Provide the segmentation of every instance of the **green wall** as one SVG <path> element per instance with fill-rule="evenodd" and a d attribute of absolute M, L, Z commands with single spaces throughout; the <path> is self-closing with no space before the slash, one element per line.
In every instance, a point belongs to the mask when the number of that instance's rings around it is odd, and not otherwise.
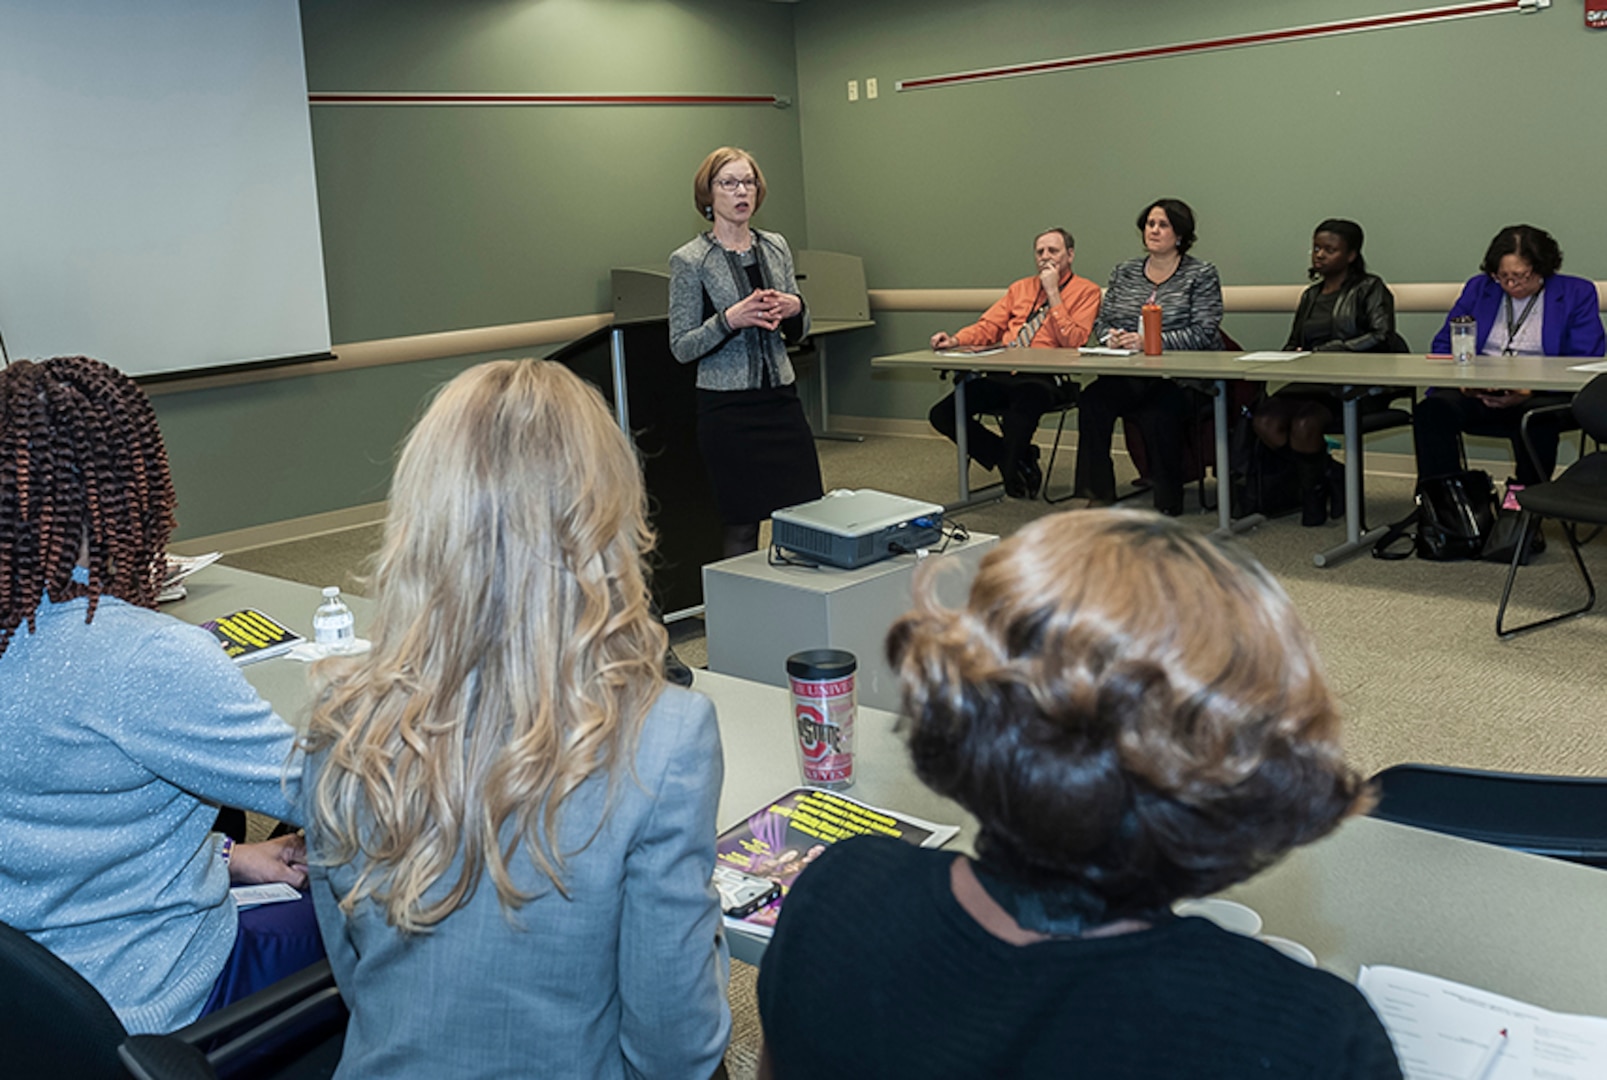
<path fill-rule="evenodd" d="M 607 311 L 610 267 L 659 262 L 704 225 L 691 201 L 691 176 L 707 150 L 726 142 L 752 149 L 765 169 L 772 191 L 758 222 L 803 243 L 806 235 L 797 111 L 759 105 L 671 107 L 315 107 L 312 122 L 333 339 L 337 343 Z M 698 93 L 796 95 L 791 7 L 776 4 L 630 0 L 303 0 L 302 12 L 309 85 L 315 91 Z M 201 535 L 371 502 L 385 497 L 394 451 L 431 389 L 472 361 L 466 357 L 157 397 L 180 497 L 181 537 Z"/>
<path fill-rule="evenodd" d="M 1141 6 L 1122 0 L 882 0 L 809 0 L 797 9 L 801 127 L 812 246 L 863 253 L 871 287 L 1000 286 L 1031 271 L 1030 240 L 1038 229 L 1062 223 L 1077 235 L 1077 271 L 1103 283 L 1113 263 L 1140 253 L 1133 219 L 1150 198 L 1176 195 L 1190 202 L 1199 217 L 1198 256 L 1216 262 L 1228 284 L 1301 283 L 1312 226 L 1325 216 L 1350 216 L 1365 225 L 1369 264 L 1388 281 L 1459 281 L 1474 273 L 1488 239 L 1504 224 L 1528 220 L 1557 234 L 1572 273 L 1607 279 L 1607 216 L 1599 212 L 1601 177 L 1607 174 L 1607 140 L 1598 104 L 1607 99 L 1607 34 L 1584 30 L 1577 4 L 1561 2 L 1546 10 L 929 90 L 894 93 L 896 80 L 1432 7 L 1428 1 L 1149 0 Z M 869 356 L 922 346 L 932 331 L 969 321 L 955 314 L 880 316 L 878 328 L 833 342 L 832 411 L 846 415 L 923 416 L 937 389 L 932 379 L 870 371 Z M 1286 316 L 1229 316 L 1225 326 L 1249 348 L 1282 345 Z M 1426 348 L 1439 316 L 1403 316 L 1402 329 L 1414 347 Z M 881 82 L 880 98 L 848 103 L 845 83 L 873 75 Z"/>
<path fill-rule="evenodd" d="M 1367 226 L 1369 263 L 1389 281 L 1461 280 L 1474 271 L 1485 243 L 1499 226 L 1524 219 L 1555 231 L 1576 274 L 1607 279 L 1607 219 L 1593 205 L 1607 161 L 1598 103 L 1607 99 L 1607 34 L 1584 31 L 1576 4 L 1558 2 L 1551 10 L 901 94 L 897 79 L 1428 7 L 1430 0 L 1153 0 L 1141 6 L 1126 0 L 806 0 L 798 5 L 729 0 L 302 0 L 309 83 L 314 90 L 773 93 L 794 97 L 796 107 L 314 108 L 312 124 L 333 332 L 336 343 L 608 310 L 608 268 L 658 262 L 702 225 L 690 203 L 690 176 L 704 152 L 722 142 L 748 146 L 764 164 L 772 192 L 759 221 L 804 246 L 862 254 L 873 287 L 999 286 L 1030 271 L 1029 243 L 1037 229 L 1063 223 L 1078 236 L 1077 270 L 1097 280 L 1138 249 L 1132 218 L 1150 197 L 1180 195 L 1200 214 L 1199 255 L 1216 262 L 1229 284 L 1301 282 L 1311 227 L 1324 216 L 1352 216 Z M 430 389 L 471 361 L 466 358 L 158 397 L 179 488 L 186 537 L 358 505 L 384 497 L 394 450 Z M 933 330 L 968 321 L 958 314 L 881 314 L 876 328 L 832 341 L 833 414 L 920 418 L 941 391 L 934 377 L 870 371 L 871 355 L 921 346 Z M 1227 328 L 1251 348 L 1282 344 L 1285 316 L 1229 316 Z M 1438 316 L 1404 317 L 1410 343 L 1425 348 Z M 879 99 L 847 102 L 846 80 L 879 79 Z"/>

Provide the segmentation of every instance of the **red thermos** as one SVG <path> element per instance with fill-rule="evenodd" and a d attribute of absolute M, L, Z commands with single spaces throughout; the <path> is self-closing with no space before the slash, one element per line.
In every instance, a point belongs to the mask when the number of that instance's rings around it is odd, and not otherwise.
<path fill-rule="evenodd" d="M 1159 356 L 1162 352 L 1162 338 L 1161 334 L 1162 310 L 1157 303 L 1145 303 L 1141 309 L 1142 342 L 1144 355 Z"/>

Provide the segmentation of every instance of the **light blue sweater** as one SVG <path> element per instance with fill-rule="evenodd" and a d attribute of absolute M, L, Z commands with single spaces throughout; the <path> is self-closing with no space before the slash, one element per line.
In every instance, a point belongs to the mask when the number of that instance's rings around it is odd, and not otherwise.
<path fill-rule="evenodd" d="M 295 734 L 259 697 L 208 633 L 164 615 L 103 597 L 92 624 L 85 625 L 87 599 L 41 604 L 33 635 L 22 625 L 0 661 L 0 909 L 0 918 L 44 944 L 97 987 L 132 1033 L 169 1030 L 196 1018 L 232 947 L 237 921 L 219 835 L 210 831 L 220 803 L 294 820 L 293 800 L 299 793 L 299 760 L 292 769 L 288 794 L 282 783 Z"/>

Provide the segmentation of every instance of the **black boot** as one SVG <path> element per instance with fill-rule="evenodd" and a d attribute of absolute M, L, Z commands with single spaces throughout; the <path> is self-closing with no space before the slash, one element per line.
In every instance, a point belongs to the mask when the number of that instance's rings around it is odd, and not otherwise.
<path fill-rule="evenodd" d="M 1327 524 L 1330 497 L 1329 466 L 1331 459 L 1325 451 L 1310 453 L 1294 453 L 1301 504 L 1301 525 L 1309 528 Z"/>
<path fill-rule="evenodd" d="M 1025 451 L 1013 461 L 1007 461 L 1000 466 L 1007 495 L 1022 499 L 1035 499 L 1041 489 L 1043 478 L 1039 463 L 1041 455 L 1036 444 L 1029 443 Z"/>

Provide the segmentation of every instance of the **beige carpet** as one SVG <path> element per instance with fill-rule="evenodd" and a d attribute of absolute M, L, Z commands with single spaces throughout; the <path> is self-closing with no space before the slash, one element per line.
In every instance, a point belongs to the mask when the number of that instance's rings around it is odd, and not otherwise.
<path fill-rule="evenodd" d="M 1328 570 L 1313 566 L 1312 553 L 1343 540 L 1343 524 L 1306 530 L 1292 517 L 1266 523 L 1241 540 L 1280 579 L 1318 638 L 1331 679 L 1345 705 L 1348 753 L 1368 773 L 1398 762 L 1412 761 L 1561 774 L 1607 774 L 1601 659 L 1607 649 L 1607 610 L 1506 643 L 1496 640 L 1493 625 L 1505 567 L 1481 563 L 1382 562 L 1363 555 Z M 870 487 L 943 503 L 955 497 L 955 460 L 951 444 L 936 438 L 867 436 L 863 443 L 820 442 L 819 452 L 828 487 Z M 226 556 L 227 564 L 319 585 L 335 583 L 362 593 L 357 577 L 379 537 L 377 526 Z M 760 1036 L 753 993 L 755 969 L 734 963 L 730 991 L 735 1029 L 726 1064 L 734 1080 L 754 1077 Z M 1555 524 L 1551 526 L 1552 549 L 1519 577 L 1519 596 L 1539 604 L 1565 605 L 1579 590 Z M 1008 535 L 1026 522 L 1057 509 L 1038 502 L 1007 500 L 957 515 L 973 531 Z M 1379 524 L 1399 518 L 1410 505 L 1411 477 L 1372 475 L 1368 478 L 1369 518 Z M 676 647 L 690 664 L 701 665 L 706 655 L 699 620 L 686 620 L 671 629 Z M 1602 569 L 1604 540 L 1585 548 L 1593 573 Z M 1204 531 L 1216 527 L 1215 514 L 1190 513 L 1185 519 Z M 1072 468 L 1068 454 L 1056 464 L 1056 483 L 1063 491 Z M 973 484 L 987 483 L 990 477 L 973 468 Z"/>

